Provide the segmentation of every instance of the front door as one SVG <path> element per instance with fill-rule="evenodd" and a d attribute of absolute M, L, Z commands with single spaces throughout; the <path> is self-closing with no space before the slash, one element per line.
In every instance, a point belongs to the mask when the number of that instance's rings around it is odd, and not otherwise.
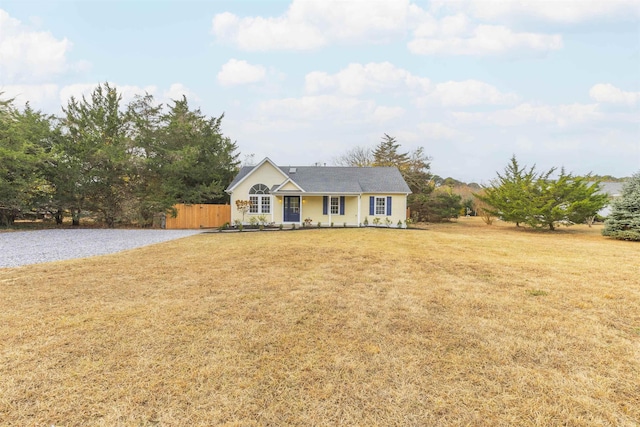
<path fill-rule="evenodd" d="M 300 222 L 300 196 L 284 196 L 284 222 Z"/>

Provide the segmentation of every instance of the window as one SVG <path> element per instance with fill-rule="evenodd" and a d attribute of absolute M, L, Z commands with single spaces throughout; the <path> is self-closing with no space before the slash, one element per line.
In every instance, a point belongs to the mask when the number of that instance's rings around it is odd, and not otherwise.
<path fill-rule="evenodd" d="M 323 215 L 345 215 L 345 196 L 323 196 L 322 207 L 323 205 Z"/>
<path fill-rule="evenodd" d="M 392 196 L 370 196 L 369 201 L 369 215 L 382 216 L 380 215 L 388 216 L 392 216 Z"/>
<path fill-rule="evenodd" d="M 375 215 L 386 215 L 386 198 L 384 197 L 375 197 Z"/>
<path fill-rule="evenodd" d="M 340 198 L 338 197 L 331 197 L 331 209 L 330 211 L 332 215 L 338 215 L 340 211 Z"/>
<path fill-rule="evenodd" d="M 249 213 L 260 214 L 267 214 L 271 213 L 271 197 L 269 194 L 269 187 L 263 184 L 256 184 L 250 189 L 249 194 L 250 194 L 249 199 L 251 203 Z"/>
<path fill-rule="evenodd" d="M 250 213 L 259 213 L 259 197 L 257 196 L 250 196 L 249 199 L 251 203 L 250 208 Z"/>
<path fill-rule="evenodd" d="M 268 196 L 264 197 L 264 195 L 261 199 L 261 212 L 264 213 L 270 213 L 270 197 Z"/>

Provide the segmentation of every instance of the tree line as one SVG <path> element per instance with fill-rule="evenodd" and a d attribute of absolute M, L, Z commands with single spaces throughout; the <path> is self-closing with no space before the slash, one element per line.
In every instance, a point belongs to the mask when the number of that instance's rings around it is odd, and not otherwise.
<path fill-rule="evenodd" d="M 553 168 L 539 173 L 534 166 L 530 168 L 521 167 L 514 155 L 504 171 L 484 187 L 474 183 L 466 184 L 451 178 L 444 179 L 430 173 L 430 159 L 421 147 L 411 152 L 403 152 L 395 138 L 386 134 L 375 148 L 355 147 L 333 160 L 336 165 L 365 167 L 372 166 L 397 166 L 413 193 L 407 199 L 414 220 L 433 222 L 456 218 L 460 215 L 480 215 L 489 224 L 496 218 L 521 226 L 525 225 L 534 228 L 546 228 L 553 230 L 559 225 L 570 225 L 578 223 L 592 224 L 600 210 L 609 203 L 609 196 L 601 192 L 600 177 L 591 175 L 579 176 L 566 172 L 564 168 Z M 629 241 L 634 232 L 630 231 L 639 220 L 636 212 L 631 220 L 627 211 L 622 214 L 617 210 L 620 206 L 637 203 L 637 195 L 632 202 L 615 201 L 612 206 L 615 210 L 605 224 L 604 235 L 625 236 Z M 614 220 L 617 228 L 613 231 Z M 627 227 L 620 231 L 619 227 Z"/>
<path fill-rule="evenodd" d="M 224 116 L 208 117 L 199 110 L 190 107 L 185 97 L 166 106 L 156 102 L 152 95 L 137 96 L 127 105 L 123 104 L 122 95 L 107 82 L 96 87 L 90 95 L 81 99 L 71 98 L 63 109 L 63 116 L 57 117 L 33 110 L 28 103 L 21 111 L 15 107 L 12 100 L 0 100 L 0 225 L 10 225 L 21 215 L 50 214 L 60 225 L 65 215 L 71 215 L 72 225 L 79 225 L 83 215 L 91 215 L 111 227 L 121 222 L 149 227 L 157 213 L 170 212 L 175 203 L 217 203 L 229 201 L 224 190 L 237 172 L 239 163 L 236 143 L 222 134 L 221 123 Z"/>
<path fill-rule="evenodd" d="M 20 111 L 11 99 L 3 100 L 0 92 L 0 225 L 11 225 L 17 218 L 27 215 L 51 215 L 59 225 L 69 215 L 73 225 L 79 225 L 82 217 L 89 215 L 111 227 L 121 222 L 149 227 L 158 213 L 171 212 L 175 203 L 223 203 L 229 200 L 224 190 L 238 172 L 238 146 L 222 133 L 221 124 L 224 115 L 209 117 L 189 106 L 186 96 L 167 105 L 156 102 L 151 94 L 137 96 L 125 106 L 117 89 L 105 83 L 96 87 L 89 96 L 69 99 L 60 118 L 33 110 L 28 104 Z M 431 160 L 422 147 L 405 152 L 394 137 L 386 134 L 374 148 L 355 147 L 335 159 L 336 166 L 397 166 L 412 192 L 407 201 L 415 221 L 443 221 L 470 212 L 478 212 L 489 221 L 495 217 L 520 225 L 553 229 L 559 224 L 589 223 L 608 200 L 607 195 L 599 193 L 599 180 L 592 176 L 577 176 L 555 168 L 542 172 L 521 167 L 514 156 L 508 166 L 487 186 L 465 185 L 451 178 L 444 179 L 430 173 Z M 624 199 L 632 208 L 618 201 L 606 232 L 613 236 L 635 236 L 638 220 L 637 194 Z M 628 210 L 620 213 L 620 206 Z"/>
<path fill-rule="evenodd" d="M 431 159 L 425 152 L 423 147 L 419 147 L 412 151 L 403 151 L 397 139 L 385 133 L 380 142 L 373 148 L 358 146 L 351 149 L 334 159 L 334 164 L 344 166 L 370 167 L 375 166 L 396 166 L 413 193 L 408 196 L 407 204 L 410 210 L 412 219 L 417 222 L 419 221 L 434 222 L 457 218 L 463 208 L 462 203 L 462 197 L 452 191 L 452 186 L 448 185 L 450 182 L 430 173 Z"/>

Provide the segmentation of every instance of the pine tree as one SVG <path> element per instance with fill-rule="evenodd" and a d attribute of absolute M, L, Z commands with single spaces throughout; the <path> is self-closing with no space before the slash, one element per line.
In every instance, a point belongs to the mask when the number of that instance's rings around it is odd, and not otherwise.
<path fill-rule="evenodd" d="M 486 205 L 484 210 L 488 215 L 501 218 L 504 221 L 516 223 L 516 227 L 522 223 L 526 223 L 532 214 L 535 183 L 539 177 L 535 171 L 535 165 L 528 170 L 520 166 L 515 156 L 512 156 L 510 163 L 506 166 L 503 174 L 498 173 L 498 178 L 492 181 L 490 186 L 485 188 L 483 192 L 474 195 Z"/>
<path fill-rule="evenodd" d="M 617 239 L 621 240 L 640 241 L 640 172 L 637 172 L 624 184 L 622 194 L 620 198 L 615 200 L 611 203 L 612 210 L 605 222 L 602 234 Z"/>
<path fill-rule="evenodd" d="M 384 134 L 382 140 L 376 147 L 373 153 L 374 163 L 373 161 L 373 166 L 396 166 L 400 170 L 408 164 L 410 160 L 409 153 L 400 153 L 398 152 L 400 145 L 395 138 L 388 135 L 389 134 Z"/>
<path fill-rule="evenodd" d="M 590 176 L 584 177 L 578 177 L 566 172 L 562 168 L 557 179 L 550 179 L 557 169 L 553 168 L 543 173 L 536 173 L 534 167 L 527 170 L 520 167 L 514 155 L 505 170 L 504 174 L 500 174 L 483 193 L 476 194 L 476 198 L 490 206 L 483 208 L 484 214 L 488 217 L 494 216 L 517 225 L 523 223 L 535 228 L 546 227 L 553 231 L 557 224 L 568 225 L 585 222 L 587 218 L 594 215 L 605 205 L 607 200 L 606 195 L 598 194 L 599 182 L 591 182 Z"/>
<path fill-rule="evenodd" d="M 430 193 L 432 189 L 430 185 L 431 174 L 430 173 L 430 157 L 425 154 L 423 147 L 419 147 L 411 153 L 405 152 L 399 152 L 400 145 L 394 138 L 385 133 L 383 139 L 376 147 L 373 152 L 373 159 L 372 166 L 378 166 L 397 167 L 413 194 Z"/>
<path fill-rule="evenodd" d="M 11 225 L 15 219 L 27 212 L 38 210 L 39 206 L 46 197 L 48 190 L 47 183 L 42 172 L 42 166 L 46 161 L 48 155 L 45 151 L 50 141 L 52 117 L 33 110 L 27 103 L 23 111 L 19 111 L 13 107 L 12 100 L 0 100 L 0 226 L 6 226 Z"/>
<path fill-rule="evenodd" d="M 128 123 L 124 114 L 120 109 L 122 97 L 115 88 L 106 83 L 97 87 L 88 98 L 83 96 L 81 102 L 72 97 L 64 111 L 65 115 L 64 124 L 65 131 L 62 142 L 59 164 L 63 176 L 68 176 L 73 184 L 59 187 L 67 192 L 64 196 L 72 213 L 74 225 L 78 225 L 80 212 L 86 208 L 99 213 L 109 227 L 114 227 L 116 222 L 122 219 L 122 207 L 127 195 L 131 173 L 129 160 L 131 156 L 127 132 Z"/>
<path fill-rule="evenodd" d="M 568 173 L 562 168 L 558 177 L 552 180 L 548 178 L 555 170 L 551 170 L 538 179 L 533 199 L 533 207 L 526 223 L 533 227 L 547 227 L 551 230 L 555 229 L 556 224 L 568 225 L 585 222 L 587 218 L 595 214 L 607 204 L 607 195 L 597 193 L 600 188 L 598 181 L 592 183 L 590 176 L 580 177 Z"/>

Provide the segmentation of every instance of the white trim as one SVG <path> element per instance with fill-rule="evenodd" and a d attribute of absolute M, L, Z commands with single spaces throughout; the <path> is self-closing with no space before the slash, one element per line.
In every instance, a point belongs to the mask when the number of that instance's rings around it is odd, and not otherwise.
<path fill-rule="evenodd" d="M 296 186 L 301 192 L 306 193 L 306 191 L 301 187 L 290 177 L 289 178 L 285 180 L 282 184 L 278 185 L 278 187 L 271 193 L 274 193 L 281 189 L 284 186 L 289 182 Z M 289 190 L 282 190 L 285 191 L 291 191 Z"/>
<path fill-rule="evenodd" d="M 257 212 L 251 212 L 251 208 L 248 213 L 250 215 L 256 215 L 273 214 L 274 209 L 272 196 L 269 194 L 249 194 L 249 200 L 250 202 L 252 197 L 257 197 L 258 202 L 255 206 L 257 206 Z M 270 212 L 266 213 L 262 211 L 263 203 L 263 198 L 269 198 L 269 211 Z M 251 207 L 254 206 L 253 203 Z"/>
<path fill-rule="evenodd" d="M 329 196 L 329 206 L 328 208 L 330 215 L 340 215 L 341 199 L 341 197 L 345 197 L 343 196 Z M 332 212 L 332 202 L 333 198 L 336 198 L 338 203 L 337 204 L 337 212 L 335 213 Z"/>
<path fill-rule="evenodd" d="M 389 196 L 383 196 L 373 195 L 374 199 L 374 216 L 388 216 L 387 213 L 387 197 Z M 382 214 L 378 214 L 377 211 L 377 199 L 383 199 L 384 203 L 384 213 Z"/>
<path fill-rule="evenodd" d="M 228 192 L 227 193 L 231 194 L 235 188 L 243 182 L 266 162 L 270 164 L 278 171 L 282 174 L 286 180 L 289 176 L 281 170 L 276 164 L 267 157 L 266 156 L 263 160 L 250 171 L 239 181 L 232 187 L 231 187 L 224 191 Z"/>

